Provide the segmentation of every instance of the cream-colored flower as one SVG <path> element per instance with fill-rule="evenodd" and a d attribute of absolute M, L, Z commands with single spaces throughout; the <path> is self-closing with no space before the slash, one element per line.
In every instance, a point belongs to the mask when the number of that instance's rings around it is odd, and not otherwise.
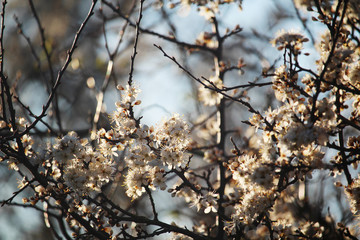
<path fill-rule="evenodd" d="M 205 104 L 203 105 L 212 106 L 219 104 L 223 96 L 214 89 L 215 88 L 220 90 L 223 88 L 223 84 L 221 79 L 215 76 L 211 76 L 209 79 L 209 81 L 213 84 L 205 83 L 209 88 L 205 88 L 204 86 L 200 86 L 199 91 L 199 100 Z"/>

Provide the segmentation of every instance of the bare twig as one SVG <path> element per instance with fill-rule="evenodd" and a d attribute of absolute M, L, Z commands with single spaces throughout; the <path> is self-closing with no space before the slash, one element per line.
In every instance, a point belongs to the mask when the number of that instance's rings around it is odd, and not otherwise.
<path fill-rule="evenodd" d="M 29 116 L 36 118 L 36 115 L 30 110 L 29 106 L 27 106 L 18 98 L 20 97 L 15 96 L 14 97 L 17 101 L 29 114 Z M 46 126 L 52 135 L 57 136 L 58 136 L 58 135 L 54 129 L 47 123 L 42 119 L 40 119 L 40 122 Z"/>
<path fill-rule="evenodd" d="M 105 28 L 106 18 L 103 14 L 102 9 L 100 12 L 103 18 L 103 33 L 105 41 L 105 47 L 108 53 L 109 57 L 109 59 L 104 81 L 102 86 L 98 94 L 97 95 L 97 105 L 95 113 L 93 119 L 93 125 L 92 129 L 94 132 L 96 131 L 98 122 L 100 117 L 101 111 L 103 104 L 105 92 L 109 84 L 110 78 L 112 76 L 113 70 L 113 66 L 116 55 L 119 49 L 121 43 L 123 39 L 128 24 L 126 21 L 122 28 L 119 34 L 120 36 L 116 46 L 112 53 L 111 51 L 110 53 L 110 49 L 109 49 L 107 36 Z M 136 1 L 134 1 L 130 13 L 132 12 L 136 5 Z"/>
<path fill-rule="evenodd" d="M 140 3 L 138 20 L 137 20 L 135 29 L 136 33 L 135 34 L 135 38 L 133 48 L 133 53 L 131 57 L 130 68 L 128 83 L 131 87 L 133 80 L 133 76 L 135 59 L 137 54 L 137 49 L 139 37 L 140 31 L 140 24 L 143 14 L 142 16 L 143 6 L 144 0 L 141 0 Z"/>
<path fill-rule="evenodd" d="M 43 107 L 43 109 L 39 116 L 38 115 L 35 119 L 33 123 L 22 132 L 16 135 L 20 137 L 28 133 L 31 129 L 35 127 L 38 122 L 44 117 L 46 116 L 46 113 L 51 103 L 55 96 L 55 93 L 61 82 L 62 77 L 64 74 L 66 70 L 72 59 L 72 56 L 76 48 L 81 34 L 89 20 L 94 13 L 94 8 L 97 2 L 97 0 L 93 0 L 87 15 L 86 17 L 80 26 L 74 37 L 72 45 L 69 50 L 67 54 L 67 57 L 64 64 L 60 70 L 59 71 L 54 85 L 52 88 L 51 92 L 46 103 Z"/>
<path fill-rule="evenodd" d="M 190 49 L 196 49 L 205 50 L 203 51 L 214 53 L 215 50 L 204 45 L 200 45 L 187 43 L 174 38 L 174 36 L 166 36 L 162 34 L 152 31 L 151 30 L 139 27 L 139 30 L 143 33 L 145 33 L 151 35 L 156 36 L 167 41 L 174 43 L 182 47 Z M 115 7 L 113 4 L 106 0 L 102 0 L 102 2 L 115 12 L 121 18 L 125 20 L 129 23 L 130 26 L 135 27 L 136 27 L 136 23 L 133 22 L 126 16 L 121 12 L 119 7 Z"/>
<path fill-rule="evenodd" d="M 145 189 L 149 197 L 152 208 L 153 213 L 154 217 L 154 220 L 158 220 L 158 213 L 157 213 L 155 204 L 151 191 L 148 186 L 145 186 Z"/>
<path fill-rule="evenodd" d="M 34 182 L 34 179 L 30 181 L 27 181 L 25 185 L 23 186 L 17 191 L 13 193 L 13 196 L 6 200 L 2 201 L 1 207 L 7 204 L 10 204 L 15 197 L 23 191 L 33 182 Z"/>
<path fill-rule="evenodd" d="M 41 41 L 41 45 L 45 54 L 47 62 L 49 69 L 50 76 L 50 80 L 52 87 L 55 83 L 55 77 L 51 59 L 51 54 L 47 49 L 46 40 L 43 26 L 42 25 L 33 2 L 33 0 L 28 0 L 30 7 L 36 21 L 40 34 Z M 56 92 L 55 91 L 54 100 L 54 107 L 57 124 L 61 133 L 63 132 L 60 111 L 58 101 L 58 96 Z M 48 91 L 50 91 L 50 88 L 48 88 Z"/>
<path fill-rule="evenodd" d="M 4 68 L 3 70 L 4 62 L 4 45 L 3 47 L 4 42 L 4 38 L 5 20 L 5 10 L 7 2 L 8 1 L 4 0 L 2 2 L 1 17 L 0 36 L 0 70 L 1 76 L 0 74 L 1 82 L 1 101 L 3 106 L 2 109 L 2 116 L 5 121 L 7 121 L 7 114 L 5 104 L 6 100 L 5 99 L 5 93 L 6 89 L 5 88 L 4 81 L 6 81 L 4 74 Z"/>
<path fill-rule="evenodd" d="M 158 48 L 164 55 L 166 57 L 173 61 L 176 65 L 186 73 L 193 79 L 199 83 L 204 87 L 211 90 L 216 92 L 231 100 L 232 100 L 241 104 L 248 108 L 248 110 L 252 113 L 257 114 L 261 116 L 260 112 L 256 110 L 247 102 L 239 98 L 231 96 L 225 93 L 220 89 L 213 86 L 210 86 L 206 84 L 198 78 L 194 76 L 191 72 L 184 68 L 181 64 L 177 62 L 176 58 L 174 57 L 169 56 L 161 47 L 155 44 L 153 45 Z M 262 116 L 262 119 L 269 128 L 272 129 L 272 125 L 264 118 Z M 207 82 L 211 83 L 211 81 L 210 81 L 204 77 L 201 77 Z"/>
<path fill-rule="evenodd" d="M 299 10 L 296 5 L 294 0 L 292 0 L 293 5 L 295 10 L 296 15 L 299 20 L 308 34 L 313 45 L 314 43 L 315 45 L 315 39 L 312 33 L 308 27 L 307 23 L 306 25 L 306 20 L 303 19 L 300 14 Z"/>

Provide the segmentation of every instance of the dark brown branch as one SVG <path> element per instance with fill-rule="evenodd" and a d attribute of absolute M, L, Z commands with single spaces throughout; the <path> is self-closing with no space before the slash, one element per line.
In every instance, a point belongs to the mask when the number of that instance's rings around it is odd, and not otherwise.
<path fill-rule="evenodd" d="M 140 23 L 143 15 L 142 13 L 144 0 L 142 0 L 140 1 L 139 14 L 138 19 L 136 23 L 135 28 L 136 33 L 135 34 L 135 38 L 133 48 L 133 53 L 131 57 L 130 68 L 128 83 L 131 87 L 132 86 L 133 78 L 134 66 L 135 60 L 137 53 L 137 49 L 139 37 L 140 31 Z"/>
<path fill-rule="evenodd" d="M 154 217 L 154 220 L 158 220 L 158 214 L 156 210 L 155 204 L 151 191 L 148 186 L 145 186 L 145 189 L 149 197 L 152 208 L 153 213 Z"/>
<path fill-rule="evenodd" d="M 6 91 L 5 86 L 3 82 L 6 81 L 4 74 L 4 68 L 3 70 L 4 62 L 4 45 L 3 47 L 4 42 L 4 38 L 5 20 L 5 10 L 7 2 L 8 1 L 4 0 L 2 2 L 1 17 L 0 36 L 0 70 L 1 76 L 0 74 L 1 82 L 1 102 L 3 106 L 2 109 L 2 117 L 7 123 L 7 114 L 5 105 L 6 101 L 5 92 Z"/>
<path fill-rule="evenodd" d="M 121 221 L 126 221 L 140 223 L 144 223 L 150 225 L 158 226 L 162 228 L 167 230 L 167 232 L 173 232 L 180 233 L 193 238 L 194 239 L 204 240 L 208 240 L 213 239 L 193 232 L 185 228 L 183 228 L 169 224 L 163 222 L 155 219 L 152 220 L 145 217 L 136 215 L 129 212 L 125 212 L 128 217 L 119 217 L 116 215 L 114 213 L 113 209 L 119 210 L 120 212 L 124 212 L 126 211 L 115 204 L 110 200 L 103 195 L 102 196 L 107 203 L 110 204 L 111 208 L 109 208 L 94 199 L 89 199 L 89 200 L 97 205 L 102 206 L 105 211 L 106 211 L 113 216 L 112 217 L 116 220 L 118 217 L 120 222 Z"/>

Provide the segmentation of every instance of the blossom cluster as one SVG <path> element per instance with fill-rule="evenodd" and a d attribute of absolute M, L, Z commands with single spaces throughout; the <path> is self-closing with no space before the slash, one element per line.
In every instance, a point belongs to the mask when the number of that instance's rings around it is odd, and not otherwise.
<path fill-rule="evenodd" d="M 185 151 L 189 142 L 189 132 L 188 125 L 178 114 L 174 114 L 171 118 L 165 120 L 157 127 L 140 124 L 133 116 L 133 107 L 142 103 L 137 98 L 139 91 L 135 85 L 125 87 L 119 86 L 118 88 L 121 92 L 121 101 L 116 103 L 117 110 L 110 116 L 114 124 L 114 128 L 108 131 L 102 129 L 92 136 L 99 141 L 100 152 L 109 157 L 118 156 L 118 151 L 125 151 L 124 163 L 120 163 L 123 169 L 127 170 L 125 177 L 126 194 L 133 199 L 142 195 L 146 190 L 146 188 L 166 190 L 165 176 L 167 171 L 180 166 L 184 164 L 188 161 L 189 157 Z"/>
<path fill-rule="evenodd" d="M 100 191 L 102 186 L 111 180 L 111 176 L 114 170 L 112 159 L 107 157 L 99 152 L 94 150 L 88 143 L 86 140 L 80 140 L 77 136 L 75 132 L 70 132 L 62 138 L 56 141 L 56 142 L 53 146 L 51 156 L 47 164 L 51 167 L 51 174 L 56 181 L 61 180 L 58 178 L 63 178 L 65 183 L 70 189 L 75 191 L 82 195 L 89 194 L 94 191 Z"/>
<path fill-rule="evenodd" d="M 223 96 L 215 90 L 217 90 L 222 89 L 223 85 L 222 80 L 216 76 L 212 76 L 208 79 L 210 83 L 206 83 L 207 87 L 203 86 L 202 85 L 199 89 L 199 101 L 203 102 L 204 105 L 211 106 L 218 105 L 220 102 Z"/>
<path fill-rule="evenodd" d="M 281 30 L 283 31 L 278 32 L 276 37 L 272 42 L 277 48 L 278 50 L 289 49 L 293 54 L 297 56 L 297 55 L 301 54 L 301 50 L 303 49 L 303 43 L 309 41 L 309 39 L 304 37 L 303 35 L 295 31 L 291 31 L 287 32 L 285 30 Z"/>
<path fill-rule="evenodd" d="M 239 186 L 243 187 L 243 191 L 247 192 L 236 206 L 237 211 L 232 216 L 234 223 L 254 220 L 254 212 L 258 213 L 265 211 L 262 209 L 252 212 L 250 207 L 264 201 L 261 206 L 276 206 L 277 196 L 273 195 L 274 186 L 282 186 L 287 183 L 280 182 L 281 170 L 284 166 L 289 169 L 286 179 L 303 179 L 307 177 L 311 178 L 311 174 L 314 169 L 323 169 L 326 164 L 324 148 L 328 146 L 329 140 L 337 133 L 341 121 L 338 114 L 348 107 L 345 102 L 349 101 L 352 105 L 350 118 L 356 122 L 354 116 L 358 116 L 358 96 L 355 92 L 339 90 L 336 86 L 340 86 L 344 89 L 358 89 L 358 67 L 359 62 L 353 42 L 344 42 L 348 36 L 348 32 L 342 31 L 339 40 L 334 46 L 329 35 L 324 35 L 320 47 L 322 55 L 317 62 L 319 75 L 306 73 L 300 81 L 297 66 L 297 56 L 301 53 L 302 43 L 308 40 L 301 35 L 294 32 L 280 34 L 273 42 L 278 46 L 278 50 L 289 51 L 289 58 L 293 57 L 293 64 L 287 62 L 276 69 L 273 75 L 273 87 L 276 98 L 283 103 L 275 109 L 270 108 L 262 115 L 255 113 L 249 122 L 257 129 L 262 129 L 259 144 L 258 156 L 243 155 L 230 162 L 227 166 L 232 173 L 232 177 Z M 346 187 L 346 193 L 351 202 L 352 210 L 354 214 L 359 210 L 358 180 L 355 180 L 350 186 Z M 354 149 L 358 147 L 358 138 L 354 136 L 349 138 L 348 144 L 349 148 Z M 345 157 L 338 154 L 333 162 L 341 163 Z M 319 227 L 316 231 L 320 237 L 323 230 Z M 319 92 L 327 93 L 319 96 Z M 304 224 L 303 229 L 307 228 Z"/>
<path fill-rule="evenodd" d="M 274 185 L 273 181 L 272 170 L 270 166 L 266 162 L 261 159 L 259 159 L 255 156 L 250 156 L 246 154 L 232 160 L 230 160 L 229 164 L 226 164 L 229 169 L 232 173 L 232 177 L 236 182 L 238 186 L 246 186 L 256 184 L 265 188 L 268 189 L 272 188 Z"/>
<path fill-rule="evenodd" d="M 242 5 L 242 0 L 219 0 L 215 1 L 209 0 L 179 0 L 181 1 L 175 0 L 171 0 L 170 3 L 170 8 L 174 8 L 175 6 L 180 4 L 182 8 L 188 11 L 191 5 L 195 5 L 198 6 L 199 14 L 205 18 L 207 20 L 211 20 L 211 18 L 215 17 L 215 14 L 219 12 L 219 6 L 226 4 L 235 3 L 239 6 L 240 10 Z"/>
<path fill-rule="evenodd" d="M 345 188 L 345 192 L 350 202 L 351 212 L 352 210 L 353 214 L 358 214 L 358 213 L 360 210 L 360 179 L 358 178 L 356 179 L 355 179 L 353 183 Z"/>
<path fill-rule="evenodd" d="M 267 214 L 272 207 L 276 199 L 277 195 L 275 186 L 276 175 L 274 175 L 274 170 L 270 162 L 263 158 L 259 158 L 255 155 L 243 154 L 231 160 L 224 165 L 232 172 L 232 179 L 234 180 L 236 188 L 238 188 L 238 196 L 230 200 L 230 202 L 237 202 L 234 206 L 234 213 L 231 215 L 233 224 L 229 226 L 227 231 L 232 231 L 234 227 L 236 228 L 237 224 L 244 222 L 250 225 L 261 214 Z"/>
<path fill-rule="evenodd" d="M 324 100 L 319 103 L 319 107 L 317 113 L 318 118 L 321 118 L 329 124 L 323 126 L 322 121 L 312 122 L 310 117 L 311 105 L 300 102 L 291 105 L 287 103 L 274 110 L 269 109 L 265 114 L 266 121 L 273 126 L 273 129 L 267 129 L 266 125 L 262 125 L 264 129 L 261 141 L 262 147 L 260 151 L 262 158 L 277 164 L 279 166 L 285 166 L 289 165 L 296 166 L 306 166 L 312 168 L 316 168 L 321 166 L 321 161 L 323 154 L 321 150 L 321 146 L 325 146 L 329 137 L 332 133 L 337 123 L 333 111 L 335 110 Z M 258 118 L 252 118 L 251 121 L 255 126 L 260 126 L 261 122 Z M 321 103 L 325 103 L 327 107 L 321 108 Z M 327 118 L 333 116 L 329 119 Z"/>

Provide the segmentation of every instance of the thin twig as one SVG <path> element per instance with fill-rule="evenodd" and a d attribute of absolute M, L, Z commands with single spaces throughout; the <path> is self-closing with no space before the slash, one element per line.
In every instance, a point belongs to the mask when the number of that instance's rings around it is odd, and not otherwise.
<path fill-rule="evenodd" d="M 35 181 L 33 180 L 26 182 L 26 184 L 21 188 L 17 191 L 13 193 L 13 196 L 6 200 L 2 201 L 1 207 L 2 207 L 7 204 L 11 203 L 14 198 L 23 191 L 33 182 Z"/>
<path fill-rule="evenodd" d="M 126 21 L 119 33 L 120 36 L 116 46 L 112 53 L 110 52 L 105 26 L 106 21 L 106 17 L 103 15 L 103 11 L 101 10 L 100 12 L 103 18 L 103 34 L 105 42 L 105 47 L 109 56 L 109 59 L 107 69 L 103 83 L 102 87 L 97 95 L 97 105 L 95 113 L 93 119 L 93 125 L 92 130 L 95 132 L 97 129 L 98 122 L 100 118 L 101 111 L 103 104 L 105 92 L 109 84 L 110 78 L 113 74 L 113 67 L 115 58 L 119 48 L 124 36 L 128 24 Z M 132 12 L 135 7 L 135 2 L 137 1 L 134 1 L 134 3 L 130 11 L 130 13 Z"/>
<path fill-rule="evenodd" d="M 154 199 L 153 199 L 151 191 L 148 186 L 145 186 L 145 189 L 148 194 L 152 208 L 153 213 L 154 217 L 154 220 L 158 220 L 158 216 L 155 205 Z"/>
<path fill-rule="evenodd" d="M 35 59 L 35 60 L 37 64 L 37 68 L 40 70 L 42 69 L 41 64 L 40 58 L 36 52 L 35 48 L 31 41 L 30 37 L 27 36 L 24 32 L 22 26 L 22 24 L 17 16 L 18 15 L 14 15 L 13 17 L 15 22 L 16 22 L 17 27 L 18 31 L 19 34 L 24 38 L 28 45 L 30 49 L 31 53 Z M 49 85 L 47 83 L 46 87 L 49 88 Z M 41 73 L 43 73 L 42 70 Z M 47 89 L 49 90 L 51 89 Z"/>
<path fill-rule="evenodd" d="M 140 3 L 138 20 L 137 20 L 135 29 L 136 33 L 135 34 L 135 38 L 133 48 L 133 52 L 131 57 L 130 68 L 128 83 L 131 87 L 132 86 L 133 78 L 134 66 L 135 60 L 137 53 L 137 49 L 139 37 L 140 31 L 140 24 L 143 14 L 142 16 L 143 6 L 144 0 L 141 0 Z"/>
<path fill-rule="evenodd" d="M 308 34 L 309 34 L 310 39 L 313 45 L 314 43 L 315 45 L 315 39 L 312 33 L 308 27 L 306 23 L 306 20 L 304 21 L 301 16 L 299 10 L 296 5 L 295 2 L 295 0 L 292 0 L 293 6 L 295 10 L 296 15 L 299 20 Z"/>
<path fill-rule="evenodd" d="M 215 50 L 206 46 L 207 45 L 202 45 L 192 44 L 181 41 L 180 41 L 173 36 L 166 36 L 162 34 L 152 31 L 151 30 L 139 27 L 139 30 L 143 33 L 145 33 L 151 35 L 156 36 L 167 41 L 174 43 L 182 47 L 189 49 L 194 49 L 205 50 L 203 51 L 214 53 Z M 132 22 L 129 18 L 120 11 L 120 7 L 115 7 L 113 4 L 106 0 L 102 0 L 102 2 L 115 12 L 121 18 L 128 22 L 130 26 L 135 27 L 136 27 L 136 23 Z"/>
<path fill-rule="evenodd" d="M 144 223 L 150 225 L 158 226 L 161 227 L 169 232 L 173 232 L 180 233 L 193 238 L 194 239 L 204 240 L 207 239 L 212 239 L 214 238 L 204 236 L 193 232 L 185 228 L 178 227 L 178 226 L 165 223 L 156 219 L 149 219 L 145 217 L 136 215 L 129 212 L 125 214 L 130 217 L 126 218 L 128 217 L 122 217 L 118 220 L 121 221 L 129 221 L 137 223 Z M 113 208 L 122 212 L 126 211 L 115 204 L 109 199 L 104 195 L 102 195 L 103 200 L 108 203 L 111 207 L 112 209 L 108 208 L 94 199 L 88 199 L 97 205 L 102 206 L 102 208 L 110 214 L 113 214 Z M 113 216 L 115 220 L 119 218 L 117 215 L 113 215 Z"/>
<path fill-rule="evenodd" d="M 35 127 L 38 122 L 44 117 L 46 116 L 46 113 L 53 99 L 54 99 L 55 93 L 61 82 L 61 80 L 66 70 L 72 59 L 72 56 L 77 46 L 80 36 L 89 20 L 94 13 L 94 8 L 97 2 L 97 0 L 92 0 L 92 3 L 90 8 L 86 17 L 80 26 L 74 37 L 72 45 L 69 50 L 67 54 L 67 57 L 64 64 L 60 70 L 59 71 L 54 85 L 52 88 L 51 92 L 46 103 L 43 107 L 43 109 L 39 116 L 35 118 L 34 122 L 22 132 L 15 135 L 20 137 L 28 133 L 31 129 Z"/>
<path fill-rule="evenodd" d="M 239 98 L 231 96 L 225 93 L 218 88 L 210 86 L 206 84 L 200 79 L 196 77 L 189 71 L 182 66 L 175 58 L 170 56 L 159 46 L 155 44 L 153 45 L 158 48 L 164 55 L 166 57 L 173 61 L 176 65 L 186 73 L 193 79 L 199 83 L 204 87 L 211 90 L 216 92 L 231 100 L 232 100 L 241 104 L 248 108 L 248 110 L 252 113 L 257 114 L 261 116 L 260 112 L 256 110 L 247 102 Z M 268 128 L 272 129 L 272 126 L 265 118 L 261 117 L 264 122 L 267 126 Z M 201 77 L 207 82 L 211 83 L 211 81 L 210 81 L 204 77 Z"/>
<path fill-rule="evenodd" d="M 4 39 L 5 19 L 5 10 L 7 2 L 6 0 L 3 0 L 2 3 L 1 17 L 0 36 L 0 59 L 1 85 L 1 102 L 3 106 L 2 109 L 2 116 L 5 121 L 7 121 L 7 113 L 5 105 L 6 100 L 5 99 L 5 87 L 3 83 L 5 80 L 3 72 L 4 72 L 3 66 L 4 62 L 4 48 L 3 43 Z"/>
<path fill-rule="evenodd" d="M 55 83 L 55 79 L 53 67 L 51 59 L 51 54 L 47 49 L 46 44 L 46 40 L 43 25 L 42 27 L 41 22 L 36 10 L 36 9 L 33 3 L 33 0 L 28 0 L 30 7 L 36 21 L 40 34 L 41 41 L 41 45 L 45 54 L 47 62 L 49 69 L 50 76 L 50 80 L 52 87 Z M 61 117 L 58 100 L 58 95 L 55 91 L 54 102 L 54 107 L 57 124 L 61 133 L 63 132 L 62 125 Z"/>
<path fill-rule="evenodd" d="M 29 106 L 27 106 L 20 100 L 18 96 L 14 96 L 14 97 L 17 101 L 22 107 L 23 108 L 28 111 L 29 115 L 30 116 L 36 118 L 36 115 L 30 110 Z M 58 135 L 54 129 L 47 123 L 42 119 L 39 121 L 44 124 L 48 129 L 52 135 L 57 136 L 58 136 Z M 49 132 L 46 133 L 49 134 Z"/>
<path fill-rule="evenodd" d="M 3 42 L 4 38 L 5 20 L 5 10 L 7 2 L 8 1 L 4 0 L 2 1 L 1 18 L 1 22 L 0 39 L 0 71 L 3 72 L 4 68 L 3 70 L 4 62 L 3 64 L 4 58 L 4 49 Z"/>

